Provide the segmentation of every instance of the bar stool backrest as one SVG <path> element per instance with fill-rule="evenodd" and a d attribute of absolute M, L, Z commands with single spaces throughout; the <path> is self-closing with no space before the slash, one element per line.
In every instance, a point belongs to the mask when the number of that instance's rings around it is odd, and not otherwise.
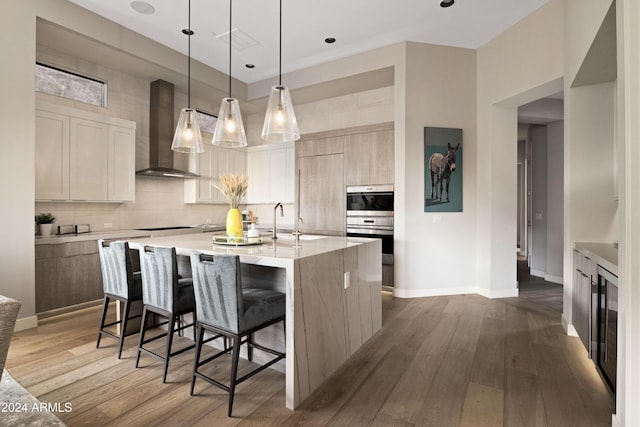
<path fill-rule="evenodd" d="M 173 312 L 173 305 L 178 293 L 178 273 L 175 247 L 157 247 L 145 246 L 140 252 L 140 258 L 143 294 L 143 303 L 166 311 Z"/>
<path fill-rule="evenodd" d="M 103 289 L 105 293 L 129 299 L 132 294 L 134 280 L 131 261 L 129 253 L 129 246 L 127 242 L 118 241 L 114 242 L 109 242 L 102 240 L 98 240 L 99 252 L 103 282 Z"/>
<path fill-rule="evenodd" d="M 240 319 L 244 311 L 242 293 L 242 284 L 240 270 L 240 261 L 238 255 L 218 255 L 214 256 L 195 252 L 191 256 L 191 260 L 197 317 L 198 321 L 235 333 L 239 333 L 240 325 Z"/>

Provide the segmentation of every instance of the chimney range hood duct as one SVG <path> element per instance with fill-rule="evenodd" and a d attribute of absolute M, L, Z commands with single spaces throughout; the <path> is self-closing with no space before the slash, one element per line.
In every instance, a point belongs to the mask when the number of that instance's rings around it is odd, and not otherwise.
<path fill-rule="evenodd" d="M 150 88 L 149 151 L 149 168 L 137 171 L 135 175 L 144 176 L 178 178 L 197 178 L 196 174 L 179 170 L 173 167 L 173 159 L 174 153 L 171 149 L 172 142 L 175 130 L 174 119 L 174 84 L 159 79 L 151 83 Z"/>

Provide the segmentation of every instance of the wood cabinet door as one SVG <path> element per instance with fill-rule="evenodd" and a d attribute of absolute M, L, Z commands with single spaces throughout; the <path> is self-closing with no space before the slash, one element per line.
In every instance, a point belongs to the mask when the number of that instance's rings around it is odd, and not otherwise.
<path fill-rule="evenodd" d="M 109 156 L 108 141 L 108 124 L 72 117 L 70 117 L 70 199 L 81 201 L 104 201 L 108 199 L 108 160 Z"/>
<path fill-rule="evenodd" d="M 69 196 L 69 117 L 61 114 L 36 110 L 35 123 L 35 200 L 68 200 Z"/>
<path fill-rule="evenodd" d="M 370 151 L 369 176 L 370 182 L 365 184 L 394 184 L 394 130 L 383 130 L 373 133 L 370 143 Z"/>
<path fill-rule="evenodd" d="M 300 171 L 300 213 L 303 220 L 303 231 L 307 233 L 338 235 L 343 235 L 345 231 L 345 195 L 344 172 L 344 154 L 331 154 L 298 158 L 298 167 Z"/>
<path fill-rule="evenodd" d="M 345 185 L 367 185 L 371 183 L 369 169 L 370 171 L 371 153 L 371 140 L 375 135 L 371 133 L 362 133 L 360 134 L 348 135 L 345 139 L 344 149 L 345 159 L 344 169 L 345 171 Z"/>
<path fill-rule="evenodd" d="M 109 126 L 109 149 L 108 172 L 108 197 L 109 201 L 135 201 L 135 130 L 116 126 Z"/>

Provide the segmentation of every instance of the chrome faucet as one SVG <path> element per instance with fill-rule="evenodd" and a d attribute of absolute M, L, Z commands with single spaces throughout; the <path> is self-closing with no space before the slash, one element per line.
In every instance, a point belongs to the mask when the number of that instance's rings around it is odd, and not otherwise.
<path fill-rule="evenodd" d="M 277 239 L 276 214 L 277 208 L 280 207 L 280 216 L 283 217 L 284 215 L 283 210 L 283 206 L 279 201 L 274 207 L 273 221 L 272 232 L 272 238 L 273 240 Z"/>

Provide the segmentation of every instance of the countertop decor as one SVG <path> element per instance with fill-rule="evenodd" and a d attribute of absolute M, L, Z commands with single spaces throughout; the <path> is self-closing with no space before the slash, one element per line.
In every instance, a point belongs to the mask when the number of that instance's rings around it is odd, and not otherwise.
<path fill-rule="evenodd" d="M 228 174 L 224 173 L 219 176 L 220 185 L 213 184 L 229 201 L 231 209 L 236 209 L 239 207 L 240 201 L 246 194 L 248 187 L 248 176 L 244 175 L 239 175 L 234 173 Z"/>

